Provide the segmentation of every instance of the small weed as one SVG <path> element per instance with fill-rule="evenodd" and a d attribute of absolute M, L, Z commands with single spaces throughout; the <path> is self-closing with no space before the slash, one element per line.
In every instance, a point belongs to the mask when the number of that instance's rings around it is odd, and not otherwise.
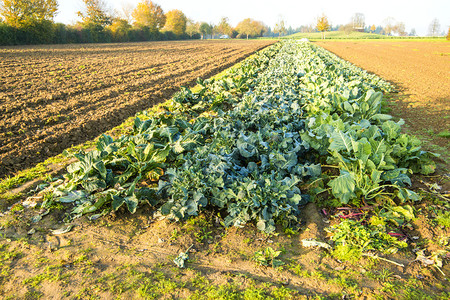
<path fill-rule="evenodd" d="M 285 287 L 281 286 L 282 287 L 275 287 L 272 291 L 272 296 L 276 299 L 295 299 L 295 291 L 289 289 Z"/>
<path fill-rule="evenodd" d="M 11 212 L 16 212 L 21 211 L 25 208 L 24 207 L 22 204 L 18 203 L 19 204 L 15 204 L 11 209 Z"/>
<path fill-rule="evenodd" d="M 214 253 L 218 253 L 220 250 L 220 242 L 216 242 L 213 247 L 213 249 Z"/>
<path fill-rule="evenodd" d="M 427 134 L 430 135 L 434 135 L 434 130 L 431 128 L 427 129 L 424 129 Z"/>
<path fill-rule="evenodd" d="M 180 235 L 180 234 L 176 228 L 171 232 L 171 235 L 170 240 L 174 241 L 177 240 Z"/>
<path fill-rule="evenodd" d="M 284 231 L 284 232 L 290 239 L 293 235 L 294 236 L 299 234 L 299 232 L 291 228 L 286 228 Z"/>
<path fill-rule="evenodd" d="M 443 138 L 450 138 L 450 131 L 446 130 L 440 132 L 436 135 Z"/>
<path fill-rule="evenodd" d="M 290 270 L 297 275 L 303 277 L 309 277 L 309 273 L 305 270 L 303 270 L 302 265 L 294 263 L 293 263 L 289 265 Z M 306 272 L 307 276 L 304 276 Z"/>
<path fill-rule="evenodd" d="M 63 269 L 62 269 L 61 265 L 52 265 L 54 266 L 49 266 L 45 268 L 44 272 L 35 276 L 25 279 L 23 282 L 24 285 L 29 285 L 35 288 L 39 286 L 43 281 L 53 282 L 58 281 L 65 281 L 73 276 L 72 272 L 63 273 Z"/>
<path fill-rule="evenodd" d="M 382 223 L 376 217 L 375 219 L 371 220 L 372 224 L 364 225 L 359 221 L 355 221 L 347 219 L 327 230 L 332 234 L 331 240 L 335 241 L 336 245 L 333 255 L 337 258 L 343 260 L 352 261 L 354 262 L 359 259 L 364 251 L 375 250 L 387 254 L 395 253 L 400 249 L 407 247 L 407 242 L 400 241 L 381 230 L 378 228 Z"/>
<path fill-rule="evenodd" d="M 264 289 L 260 288 L 252 287 L 245 289 L 244 296 L 243 294 L 244 299 L 267 299 L 267 295 L 265 293 Z"/>
<path fill-rule="evenodd" d="M 281 251 L 275 251 L 272 247 L 268 247 L 263 250 L 259 251 L 255 253 L 253 258 L 256 262 L 258 264 L 262 266 L 270 266 L 275 268 L 280 266 L 284 264 L 285 263 L 280 260 L 276 258 L 281 254 Z"/>
<path fill-rule="evenodd" d="M 10 266 L 11 262 L 16 259 L 21 257 L 21 252 L 14 250 L 10 250 L 8 245 L 2 244 L 0 246 L 0 285 L 3 281 L 3 280 L 9 276 Z"/>
<path fill-rule="evenodd" d="M 41 176 L 47 171 L 45 167 L 43 165 L 39 165 L 35 167 L 21 172 L 20 171 L 18 175 L 11 177 L 7 176 L 7 177 L 0 181 L 0 194 L 6 192 L 6 191 L 18 186 L 23 183 Z"/>
<path fill-rule="evenodd" d="M 377 279 L 385 283 L 387 282 L 391 282 L 393 280 L 393 276 L 394 274 L 387 269 L 383 269 L 377 276 L 376 274 L 376 279 Z"/>
<path fill-rule="evenodd" d="M 30 290 L 26 292 L 24 298 L 27 299 L 31 300 L 36 299 L 41 299 L 41 298 L 44 294 L 42 292 L 34 290 Z"/>
<path fill-rule="evenodd" d="M 207 288 L 210 284 L 209 280 L 205 277 L 204 277 L 199 273 L 197 273 L 194 278 L 192 278 L 191 282 L 192 286 L 196 288 L 197 289 L 203 289 Z"/>
<path fill-rule="evenodd" d="M 202 227 L 207 227 L 208 225 L 208 221 L 205 216 L 206 215 L 199 215 L 201 216 L 194 217 L 187 220 L 186 223 L 188 225 Z"/>
<path fill-rule="evenodd" d="M 443 227 L 449 228 L 450 226 L 450 211 L 446 211 L 444 212 L 439 212 L 435 220 L 441 226 L 445 226 Z"/>
<path fill-rule="evenodd" d="M 24 195 L 21 193 L 15 193 L 7 192 L 3 194 L 0 194 L 0 199 L 5 200 L 6 203 L 11 203 L 16 200 L 22 197 Z"/>
<path fill-rule="evenodd" d="M 205 241 L 206 241 L 212 237 L 212 231 L 208 231 L 208 230 L 209 229 L 204 227 L 200 229 L 200 232 L 195 233 L 196 239 L 197 242 L 201 243 Z"/>

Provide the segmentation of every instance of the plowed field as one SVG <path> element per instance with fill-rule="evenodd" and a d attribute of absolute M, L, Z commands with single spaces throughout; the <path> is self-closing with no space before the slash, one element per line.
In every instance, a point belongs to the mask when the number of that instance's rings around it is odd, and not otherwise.
<path fill-rule="evenodd" d="M 198 77 L 207 78 L 232 65 L 260 49 L 274 42 L 272 41 L 188 41 L 184 42 L 155 42 L 124 44 L 42 46 L 0 48 L 0 178 L 19 170 L 29 167 L 74 145 L 85 142 L 118 125 L 127 118 L 168 98 L 182 86 L 193 84 Z"/>
<path fill-rule="evenodd" d="M 407 125 L 413 133 L 425 136 L 444 149 L 449 147 L 449 139 L 438 135 L 450 130 L 450 43 L 446 41 L 435 41 L 431 42 L 421 41 L 332 41 L 318 42 L 317 44 L 341 57 L 370 72 L 374 73 L 395 84 L 399 91 L 392 108 L 392 115 L 405 119 Z"/>

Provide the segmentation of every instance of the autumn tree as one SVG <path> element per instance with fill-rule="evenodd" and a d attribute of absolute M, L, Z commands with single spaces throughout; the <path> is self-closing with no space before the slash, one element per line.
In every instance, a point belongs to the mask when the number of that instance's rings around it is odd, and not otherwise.
<path fill-rule="evenodd" d="M 402 22 L 398 22 L 398 23 L 394 25 L 392 29 L 394 33 L 398 34 L 400 36 L 406 36 L 407 34 L 405 24 Z"/>
<path fill-rule="evenodd" d="M 139 3 L 132 13 L 132 17 L 133 17 L 135 21 L 135 25 L 139 27 L 148 27 L 151 32 L 156 32 L 160 30 L 160 29 L 164 27 L 166 21 L 166 17 L 161 7 L 157 4 L 156 4 L 149 0 L 144 0 Z"/>
<path fill-rule="evenodd" d="M 280 36 L 285 35 L 287 32 L 284 20 L 281 17 L 276 24 L 273 30 L 274 33 L 279 35 Z"/>
<path fill-rule="evenodd" d="M 112 18 L 107 12 L 106 3 L 102 0 L 82 0 L 87 8 L 84 13 L 80 11 L 76 13 L 82 19 L 82 23 L 83 27 L 87 28 L 93 31 L 98 32 L 103 30 L 105 26 L 112 24 Z"/>
<path fill-rule="evenodd" d="M 200 34 L 200 30 L 199 29 L 200 25 L 199 23 L 194 21 L 191 19 L 187 19 L 186 26 L 186 33 L 191 37 L 192 37 L 196 34 Z"/>
<path fill-rule="evenodd" d="M 322 16 L 317 19 L 316 29 L 320 32 L 322 32 L 322 39 L 325 39 L 325 35 L 324 32 L 329 30 L 331 26 L 330 25 L 327 17 L 323 14 Z"/>
<path fill-rule="evenodd" d="M 359 31 L 363 31 L 365 26 L 365 18 L 364 14 L 360 13 L 355 13 L 352 17 L 351 22 L 354 30 Z"/>
<path fill-rule="evenodd" d="M 236 27 L 236 31 L 240 34 L 243 35 L 247 35 L 246 36 L 248 40 L 249 35 L 255 34 L 254 29 L 251 24 L 253 20 L 249 18 L 242 20 Z"/>
<path fill-rule="evenodd" d="M 448 32 L 446 38 L 448 40 L 450 40 L 450 28 L 449 26 Z"/>
<path fill-rule="evenodd" d="M 390 36 L 394 29 L 395 25 L 394 26 L 395 19 L 391 17 L 389 17 L 385 19 L 383 23 L 384 23 L 384 29 L 383 27 L 384 34 L 388 35 Z"/>
<path fill-rule="evenodd" d="M 310 33 L 314 31 L 315 25 L 313 24 L 307 24 L 309 25 L 304 25 L 299 28 L 301 28 L 300 31 L 302 33 Z"/>
<path fill-rule="evenodd" d="M 170 11 L 165 14 L 166 18 L 165 29 L 172 32 L 177 35 L 181 35 L 186 33 L 186 27 L 187 19 L 183 12 L 180 10 L 172 10 Z"/>
<path fill-rule="evenodd" d="M 122 2 L 121 11 L 118 13 L 121 15 L 121 19 L 125 19 L 130 25 L 132 22 L 132 13 L 134 9 L 134 7 L 131 3 L 127 2 Z"/>
<path fill-rule="evenodd" d="M 262 22 L 253 20 L 251 18 L 247 18 L 240 22 L 235 28 L 238 33 L 242 35 L 245 35 L 247 39 L 251 36 L 261 36 L 269 29 Z"/>
<path fill-rule="evenodd" d="M 47 43 L 52 42 L 55 32 L 55 24 L 53 23 L 53 19 L 57 12 L 58 8 L 58 4 L 56 0 L 0 0 L 0 13 L 4 18 L 4 23 L 11 27 L 18 29 L 23 33 L 20 38 L 21 42 L 26 44 L 33 43 Z"/>
<path fill-rule="evenodd" d="M 199 31 L 201 35 L 201 39 L 203 39 L 207 38 L 207 35 L 211 35 L 213 31 L 213 26 L 205 22 L 202 22 L 199 26 Z"/>
<path fill-rule="evenodd" d="M 269 28 L 261 21 L 253 21 L 253 23 L 252 23 L 255 29 L 256 34 L 254 35 L 257 36 L 262 36 L 269 31 Z"/>
<path fill-rule="evenodd" d="M 440 28 L 440 24 L 438 19 L 436 18 L 434 19 L 433 19 L 429 26 L 428 33 L 431 36 L 435 36 L 439 35 Z"/>
<path fill-rule="evenodd" d="M 218 25 L 215 26 L 215 31 L 219 33 L 219 34 L 231 36 L 232 32 L 232 29 L 229 23 L 228 18 L 224 17 L 222 17 Z"/>
<path fill-rule="evenodd" d="M 112 21 L 112 24 L 108 27 L 111 32 L 113 36 L 114 41 L 120 42 L 127 41 L 128 41 L 128 33 L 132 28 L 132 27 L 126 19 L 118 18 L 117 18 Z"/>
<path fill-rule="evenodd" d="M 57 12 L 58 8 L 57 0 L 3 0 L 0 9 L 0 13 L 4 18 L 7 25 L 17 28 L 28 28 L 44 22 L 53 22 L 53 19 Z"/>
<path fill-rule="evenodd" d="M 370 30 L 373 34 L 376 30 L 376 26 L 374 24 L 370 27 Z"/>

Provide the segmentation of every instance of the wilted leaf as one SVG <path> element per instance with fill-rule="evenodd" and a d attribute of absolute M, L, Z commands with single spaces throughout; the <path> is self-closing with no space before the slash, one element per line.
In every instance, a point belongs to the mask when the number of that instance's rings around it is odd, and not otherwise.
<path fill-rule="evenodd" d="M 322 242 L 321 242 L 314 240 L 309 240 L 303 239 L 302 242 L 303 247 L 319 247 L 324 248 L 331 251 L 332 249 L 332 248 L 329 244 Z"/>
<path fill-rule="evenodd" d="M 174 263 L 180 268 L 185 268 L 185 262 L 189 259 L 189 255 L 188 254 L 189 250 L 194 246 L 192 245 L 185 251 L 187 252 L 182 252 L 174 259 Z"/>
<path fill-rule="evenodd" d="M 58 201 L 62 203 L 71 203 L 77 200 L 84 198 L 87 195 L 82 191 L 71 191 L 65 196 L 58 198 Z"/>
<path fill-rule="evenodd" d="M 49 230 L 51 231 L 53 235 L 58 235 L 66 233 L 70 231 L 71 231 L 74 226 L 75 225 L 70 225 L 65 228 L 63 228 L 56 230 Z"/>
<path fill-rule="evenodd" d="M 132 194 L 134 195 L 125 198 L 124 200 L 130 213 L 133 214 L 136 212 L 137 207 L 139 203 L 139 199 L 137 198 L 135 194 Z"/>

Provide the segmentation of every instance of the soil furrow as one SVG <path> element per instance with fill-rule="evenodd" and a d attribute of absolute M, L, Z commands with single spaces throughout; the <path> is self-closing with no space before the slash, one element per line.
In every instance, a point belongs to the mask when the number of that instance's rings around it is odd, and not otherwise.
<path fill-rule="evenodd" d="M 193 85 L 198 77 L 206 78 L 215 74 L 232 65 L 258 50 L 274 42 L 271 41 L 183 41 L 181 42 L 156 42 L 121 44 L 76 45 L 9 47 L 0 48 L 0 70 L 2 87 L 0 91 L 0 110 L 2 117 L 0 121 L 0 178 L 31 166 L 74 145 L 85 142 L 116 126 L 137 112 L 148 108 L 171 97 L 182 86 Z"/>

